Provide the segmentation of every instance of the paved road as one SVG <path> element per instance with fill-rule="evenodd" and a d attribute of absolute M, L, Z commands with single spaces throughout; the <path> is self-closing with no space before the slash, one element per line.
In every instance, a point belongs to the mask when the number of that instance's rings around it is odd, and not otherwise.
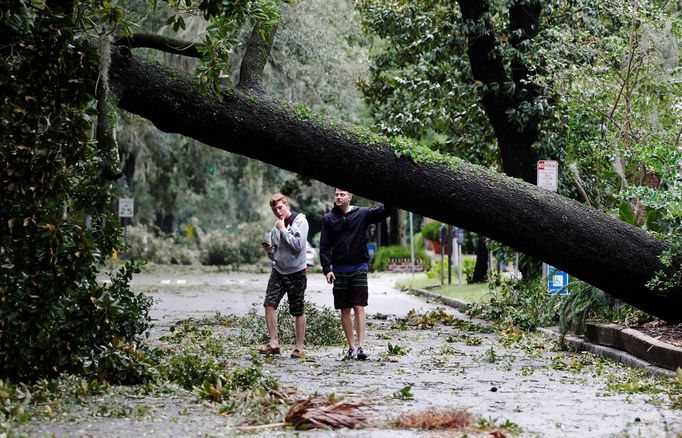
<path fill-rule="evenodd" d="M 219 311 L 226 314 L 245 315 L 254 305 L 262 314 L 262 303 L 268 274 L 229 273 L 193 274 L 179 275 L 167 274 L 139 275 L 134 278 L 132 285 L 135 290 L 153 294 L 156 302 L 150 314 L 157 325 L 164 326 L 181 318 L 207 316 Z M 396 281 L 401 278 L 410 276 L 410 274 L 369 274 L 370 296 L 367 311 L 368 315 L 380 313 L 406 317 L 408 310 L 429 311 L 437 307 L 418 297 L 401 292 L 394 287 Z M 333 308 L 333 298 L 330 287 L 321 273 L 311 273 L 308 277 L 306 299 L 316 305 Z"/>
<path fill-rule="evenodd" d="M 315 432 L 315 437 L 426 437 L 446 435 L 426 431 L 394 430 L 388 424 L 399 414 L 432 407 L 465 409 L 477 417 L 498 424 L 509 422 L 520 426 L 522 437 L 682 437 L 682 413 L 670 409 L 666 394 L 625 394 L 608 391 L 608 380 L 626 375 L 632 371 L 620 365 L 598 360 L 587 354 L 576 354 L 547 349 L 553 342 L 541 337 L 532 337 L 525 342 L 506 347 L 498 334 L 465 333 L 453 327 L 438 325 L 431 329 L 398 330 L 392 326 L 396 318 L 376 318 L 378 313 L 404 317 L 411 308 L 423 312 L 435 309 L 436 305 L 393 288 L 397 275 L 380 275 L 370 277 L 370 298 L 367 349 L 370 353 L 370 361 L 340 361 L 341 347 L 308 347 L 306 361 L 291 359 L 284 354 L 265 364 L 264 368 L 288 388 L 296 388 L 300 397 L 334 394 L 370 402 L 375 421 L 371 429 Z M 160 395 L 126 397 L 124 392 L 101 400 L 94 400 L 64 417 L 64 421 L 24 424 L 15 431 L 30 436 L 42 435 L 99 437 L 235 436 L 234 418 L 218 414 L 213 408 L 197 403 L 192 399 Z M 215 312 L 245 314 L 255 305 L 259 311 L 268 274 L 222 273 L 146 274 L 134 277 L 133 288 L 151 294 L 157 300 L 151 312 L 157 325 L 155 334 L 168 333 L 168 325 L 181 318 L 210 316 Z M 318 305 L 332 306 L 331 291 L 321 274 L 310 274 L 307 299 Z M 122 407 L 134 413 L 138 407 L 152 410 L 152 416 L 105 418 L 98 414 L 104 405 L 109 412 Z M 408 353 L 400 357 L 388 356 L 388 342 L 406 349 Z M 412 387 L 413 399 L 396 398 L 395 394 L 408 385 Z M 295 432 L 269 430 L 260 436 L 280 435 L 293 436 Z M 245 347 L 236 354 L 246 363 L 251 349 Z M 463 318 L 456 310 L 448 309 L 449 313 Z M 464 342 L 475 337 L 477 342 Z"/>
<path fill-rule="evenodd" d="M 446 342 L 447 336 L 462 334 L 449 327 L 438 326 L 431 330 L 394 331 L 390 322 L 371 318 L 379 313 L 403 318 L 411 308 L 423 313 L 432 310 L 438 305 L 395 289 L 395 281 L 408 274 L 381 274 L 370 276 L 370 304 L 367 309 L 370 323 L 367 344 L 373 360 L 348 364 L 338 360 L 342 350 L 338 348 L 316 348 L 308 350 L 308 361 L 300 362 L 281 357 L 268 367 L 278 379 L 311 394 L 344 394 L 349 397 L 373 400 L 378 414 L 387 417 L 402 412 L 434 406 L 445 406 L 466 409 L 480 417 L 502 422 L 509 420 L 523 428 L 522 436 L 621 436 L 678 437 L 682 430 L 682 413 L 664 408 L 664 396 L 654 397 L 644 394 L 616 394 L 606 389 L 608 376 L 631 371 L 617 364 L 600 365 L 602 372 L 591 366 L 579 367 L 585 356 L 546 351 L 541 348 L 502 347 L 498 335 L 473 335 L 482 338 L 481 346 Z M 158 301 L 151 314 L 162 325 L 188 315 L 202 316 L 219 310 L 224 313 L 245 314 L 254 304 L 259 311 L 268 274 L 228 273 L 178 277 L 137 276 L 135 287 L 163 286 L 153 292 Z M 331 291 L 321 274 L 310 274 L 307 299 L 318 305 L 333 307 Z M 388 342 L 406 347 L 411 352 L 397 360 L 385 360 Z M 413 386 L 414 400 L 396 401 L 392 394 L 406 385 Z M 567 369 L 556 369 L 550 366 L 560 360 L 568 364 Z M 448 313 L 464 318 L 457 310 L 447 309 Z M 393 432 L 374 430 L 372 434 Z"/>

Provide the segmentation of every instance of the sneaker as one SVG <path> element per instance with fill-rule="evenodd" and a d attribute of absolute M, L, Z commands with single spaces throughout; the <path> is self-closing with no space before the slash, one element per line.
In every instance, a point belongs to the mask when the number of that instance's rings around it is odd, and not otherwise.
<path fill-rule="evenodd" d="M 350 360 L 355 359 L 355 351 L 353 348 L 349 348 L 345 355 L 344 354 L 343 360 Z"/>
<path fill-rule="evenodd" d="M 364 352 L 362 347 L 358 347 L 357 350 L 356 355 L 356 359 L 359 360 L 366 360 L 368 356 Z"/>

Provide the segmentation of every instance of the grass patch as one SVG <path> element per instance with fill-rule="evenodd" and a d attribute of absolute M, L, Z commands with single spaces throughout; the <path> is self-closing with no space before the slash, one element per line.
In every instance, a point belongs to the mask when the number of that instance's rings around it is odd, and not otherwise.
<path fill-rule="evenodd" d="M 418 274 L 413 277 L 400 280 L 395 284 L 400 290 L 415 289 L 422 289 L 426 288 L 433 292 L 452 298 L 455 298 L 468 303 L 488 303 L 490 300 L 490 290 L 487 283 L 464 284 L 461 286 L 458 285 L 456 276 L 453 276 L 453 284 L 447 284 L 447 278 L 445 285 L 440 286 L 440 278 L 428 278 L 426 274 Z"/>

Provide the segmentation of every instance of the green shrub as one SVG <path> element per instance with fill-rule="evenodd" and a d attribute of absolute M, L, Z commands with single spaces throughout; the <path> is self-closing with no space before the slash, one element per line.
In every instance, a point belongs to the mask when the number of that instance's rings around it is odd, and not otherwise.
<path fill-rule="evenodd" d="M 137 350 L 141 337 L 151 327 L 148 312 L 153 300 L 142 294 L 134 294 L 128 286 L 134 272 L 139 272 L 139 263 L 129 262 L 116 274 L 111 274 L 111 284 L 82 283 L 80 289 L 68 290 L 56 296 L 55 300 L 36 306 L 15 307 L 4 315 L 11 321 L 3 338 L 3 371 L 22 380 L 32 380 L 39 377 L 52 376 L 66 372 L 95 376 L 101 379 L 119 383 L 140 381 L 144 376 L 143 354 Z"/>
<path fill-rule="evenodd" d="M 472 280 L 476 260 L 471 258 L 464 258 L 463 256 L 462 261 L 462 273 L 467 283 L 471 283 L 471 278 Z M 440 278 L 442 266 L 439 256 L 437 261 L 430 266 L 432 266 L 430 270 L 426 272 L 427 278 Z M 453 265 L 452 270 L 453 274 L 457 273 L 458 267 Z M 447 265 L 449 258 L 447 255 L 444 258 L 447 271 Z"/>
<path fill-rule="evenodd" d="M 170 264 L 173 241 L 172 237 L 162 236 L 157 236 L 146 227 L 142 226 L 129 226 L 127 229 L 125 257 L 132 260 L 144 260 L 159 264 Z"/>
<path fill-rule="evenodd" d="M 221 231 L 208 233 L 203 242 L 202 241 L 201 263 L 205 265 L 231 265 L 239 262 L 239 246 L 237 240 Z"/>
<path fill-rule="evenodd" d="M 514 280 L 506 281 L 497 276 L 493 276 L 490 283 L 491 291 L 491 299 L 489 303 L 471 303 L 467 314 L 475 317 L 479 317 L 506 325 L 512 325 L 527 331 L 533 330 L 539 326 L 556 325 L 559 321 L 557 309 L 560 296 L 549 294 L 546 284 L 539 279 L 529 280 Z"/>
<path fill-rule="evenodd" d="M 314 304 L 306 301 L 304 307 L 307 323 L 305 345 L 330 346 L 342 345 L 345 341 L 345 336 L 342 329 L 339 315 L 328 307 L 317 308 Z M 267 343 L 269 339 L 264 316 L 258 314 L 256 309 L 252 308 L 248 314 L 241 319 L 240 326 L 239 342 L 243 345 L 251 345 L 255 343 Z M 281 344 L 295 344 L 295 320 L 289 313 L 288 301 L 283 300 L 278 307 L 278 336 Z"/>
<path fill-rule="evenodd" d="M 425 248 L 425 241 L 424 236 L 420 233 L 422 232 L 418 232 L 413 235 L 414 239 L 414 244 L 415 250 L 418 250 L 423 251 Z"/>
<path fill-rule="evenodd" d="M 195 387 L 199 387 L 217 373 L 219 368 L 213 358 L 195 353 L 181 353 L 183 354 L 172 355 L 161 367 L 163 378 L 175 383 L 184 388 L 189 390 Z"/>
<path fill-rule="evenodd" d="M 438 221 L 434 221 L 428 223 L 421 228 L 421 233 L 424 239 L 438 241 L 440 236 L 440 228 L 442 223 Z"/>
<path fill-rule="evenodd" d="M 176 237 L 163 235 L 158 235 L 145 226 L 128 226 L 126 239 L 127 247 L 124 254 L 125 259 L 136 260 L 143 260 L 152 262 L 158 264 L 176 264 L 189 265 L 199 263 L 200 252 L 197 248 L 197 241 L 183 237 Z"/>
<path fill-rule="evenodd" d="M 264 257 L 264 253 L 259 243 L 262 239 L 263 231 L 262 227 L 258 224 L 254 223 L 245 223 L 232 228 L 208 233 L 201 239 L 201 262 L 205 265 L 229 265 L 252 264 L 256 262 Z"/>
<path fill-rule="evenodd" d="M 394 245 L 395 246 L 388 246 L 380 247 L 374 256 L 372 266 L 375 271 L 384 271 L 388 266 L 391 259 L 411 259 L 411 251 L 410 247 Z M 423 250 L 417 251 L 415 248 L 415 259 L 421 260 L 427 272 L 431 266 L 431 260 Z"/>
<path fill-rule="evenodd" d="M 427 277 L 431 279 L 438 278 L 438 280 L 441 276 L 441 273 L 443 268 L 443 264 L 440 259 L 439 257 L 436 262 L 432 264 L 430 269 L 426 272 Z M 448 258 L 446 255 L 444 258 L 446 266 L 446 270 L 447 268 Z"/>
<path fill-rule="evenodd" d="M 126 259 L 146 260 L 159 264 L 179 264 L 188 265 L 198 263 L 221 266 L 230 265 L 252 264 L 265 258 L 259 243 L 262 239 L 263 232 L 262 225 L 255 223 L 242 223 L 235 227 L 212 231 L 207 233 L 198 232 L 195 238 L 187 238 L 183 236 L 172 236 L 155 233 L 145 226 L 129 226 L 127 233 L 127 241 L 128 247 L 125 254 Z"/>
<path fill-rule="evenodd" d="M 99 61 L 98 53 L 78 27 L 79 20 L 61 12 L 63 7 L 28 7 L 25 2 L 5 2 L 0 19 L 4 46 L 13 49 L 3 51 L 2 77 L 15 79 L 3 82 L 3 103 L 0 107 L 0 160 L 3 166 L 2 203 L 0 228 L 0 376 L 18 381 L 32 381 L 62 373 L 96 373 L 96 363 L 117 338 L 136 344 L 139 336 L 148 326 L 147 312 L 149 301 L 129 290 L 130 273 L 137 267 L 130 263 L 113 277 L 111 285 L 102 285 L 97 278 L 99 269 L 113 250 L 122 248 L 122 231 L 117 218 L 110 212 L 115 193 L 114 185 L 101 177 L 117 165 L 117 147 L 93 140 L 93 101 Z"/>
<path fill-rule="evenodd" d="M 588 284 L 576 279 L 572 279 L 569 290 L 569 294 L 563 297 L 558 310 L 560 318 L 560 327 L 563 333 L 570 331 L 580 334 L 585 332 L 587 320 L 592 319 L 608 323 L 617 323 L 634 324 L 644 322 L 651 319 L 651 316 L 619 300 Z"/>
<path fill-rule="evenodd" d="M 466 280 L 467 284 L 471 284 L 472 281 L 476 263 L 476 258 L 462 257 L 462 273 Z"/>

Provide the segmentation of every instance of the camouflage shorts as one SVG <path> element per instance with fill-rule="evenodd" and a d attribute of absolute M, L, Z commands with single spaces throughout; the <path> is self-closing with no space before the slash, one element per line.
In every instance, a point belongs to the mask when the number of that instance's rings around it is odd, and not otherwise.
<path fill-rule="evenodd" d="M 273 269 L 268 282 L 267 286 L 265 299 L 263 305 L 266 306 L 273 306 L 276 310 L 284 295 L 287 294 L 289 306 L 289 311 L 292 316 L 299 316 L 304 314 L 304 295 L 307 284 L 307 275 L 306 271 L 296 272 L 296 273 L 284 275 Z"/>

